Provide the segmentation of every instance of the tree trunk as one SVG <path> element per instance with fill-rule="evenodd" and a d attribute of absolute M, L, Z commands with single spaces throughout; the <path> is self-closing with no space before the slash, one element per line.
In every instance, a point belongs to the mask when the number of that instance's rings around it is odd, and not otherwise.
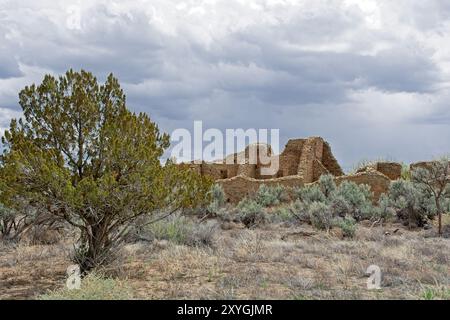
<path fill-rule="evenodd" d="M 79 261 L 76 262 L 80 265 L 81 273 L 86 273 L 97 267 L 106 263 L 109 258 L 111 248 L 110 243 L 108 236 L 105 232 L 107 226 L 102 223 L 93 223 L 90 227 L 89 226 L 82 237 L 82 247 L 87 248 L 83 255 L 79 257 Z"/>

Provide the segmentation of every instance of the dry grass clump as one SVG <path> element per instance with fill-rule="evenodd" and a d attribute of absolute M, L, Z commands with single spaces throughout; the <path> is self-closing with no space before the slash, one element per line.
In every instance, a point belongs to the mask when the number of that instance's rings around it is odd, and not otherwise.
<path fill-rule="evenodd" d="M 125 281 L 121 281 L 116 279 L 106 278 L 104 276 L 93 273 L 91 273 L 81 280 L 81 285 L 80 289 L 73 289 L 71 290 L 65 287 L 47 293 L 38 297 L 38 299 L 45 300 L 128 300 L 133 298 L 132 291 Z"/>

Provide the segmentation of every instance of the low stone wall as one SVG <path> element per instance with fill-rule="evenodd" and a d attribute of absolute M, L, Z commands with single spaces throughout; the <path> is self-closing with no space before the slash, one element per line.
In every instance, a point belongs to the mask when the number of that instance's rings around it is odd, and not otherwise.
<path fill-rule="evenodd" d="M 401 178 L 402 170 L 402 165 L 398 163 L 394 162 L 378 162 L 371 165 L 361 168 L 357 170 L 357 173 L 360 173 L 365 172 L 369 170 L 375 170 L 383 174 L 389 178 L 391 180 L 397 180 Z"/>
<path fill-rule="evenodd" d="M 238 176 L 229 179 L 225 179 L 216 181 L 219 185 L 221 185 L 225 193 L 227 198 L 227 202 L 233 203 L 237 203 L 247 196 L 250 196 L 257 192 L 257 191 L 261 185 L 275 186 L 280 185 L 291 188 L 296 187 L 300 187 L 304 185 L 303 180 L 300 176 L 292 176 L 274 179 L 270 179 L 260 180 L 250 178 L 242 176 Z"/>
<path fill-rule="evenodd" d="M 221 185 L 227 197 L 227 202 L 233 203 L 237 203 L 244 198 L 255 194 L 261 185 L 275 186 L 280 185 L 288 188 L 301 187 L 305 185 L 301 176 L 292 176 L 274 179 L 259 180 L 242 176 L 238 176 L 228 179 L 218 180 L 217 183 Z M 374 203 L 378 202 L 381 194 L 388 192 L 391 181 L 388 177 L 377 171 L 373 170 L 359 173 L 353 175 L 337 177 L 335 179 L 337 186 L 344 181 L 350 181 L 359 185 L 364 184 L 369 185 L 374 195 L 373 199 Z"/>
<path fill-rule="evenodd" d="M 402 172 L 402 165 L 398 163 L 392 162 L 378 162 L 377 165 L 376 170 L 387 176 L 390 180 L 397 180 L 401 178 Z"/>
<path fill-rule="evenodd" d="M 387 176 L 375 170 L 368 170 L 368 171 L 357 173 L 353 175 L 344 176 L 338 177 L 335 179 L 337 186 L 344 181 L 350 181 L 355 183 L 359 185 L 361 184 L 365 184 L 370 186 L 372 191 L 374 195 L 373 199 L 374 203 L 378 202 L 381 195 L 388 192 L 391 181 Z"/>
<path fill-rule="evenodd" d="M 422 161 L 424 162 L 419 162 L 411 164 L 410 166 L 410 170 L 412 171 L 416 169 L 420 168 L 428 170 L 430 170 L 434 162 L 432 161 Z"/>

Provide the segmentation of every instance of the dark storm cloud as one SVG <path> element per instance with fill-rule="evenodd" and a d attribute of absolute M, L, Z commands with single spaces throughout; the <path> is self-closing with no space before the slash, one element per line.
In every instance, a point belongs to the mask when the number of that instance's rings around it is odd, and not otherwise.
<path fill-rule="evenodd" d="M 194 2 L 147 1 L 123 2 L 93 1 L 81 8 L 80 30 L 67 27 L 67 4 L 43 1 L 4 1 L 0 10 L 0 38 L 6 39 L 0 46 L 0 106 L 16 107 L 17 92 L 26 84 L 39 81 L 45 73 L 61 74 L 69 68 L 90 70 L 103 80 L 111 71 L 120 79 L 128 98 L 128 103 L 134 110 L 148 112 L 167 131 L 180 127 L 190 128 L 194 119 L 204 120 L 206 127 L 229 128 L 280 128 L 284 143 L 288 138 L 310 135 L 322 135 L 333 143 L 344 162 L 349 163 L 365 155 L 392 153 L 399 158 L 413 159 L 421 154 L 408 150 L 408 138 L 401 132 L 409 132 L 414 138 L 414 127 L 427 126 L 429 136 L 442 134 L 442 128 L 434 129 L 433 124 L 449 124 L 449 114 L 438 104 L 424 104 L 420 97 L 440 97 L 450 72 L 444 68 L 445 59 L 450 56 L 450 48 L 441 44 L 440 40 L 450 39 L 449 25 L 445 22 L 450 12 L 450 7 L 441 1 L 431 1 L 428 7 L 417 1 L 410 1 L 410 7 L 402 3 L 363 1 L 358 5 L 346 5 L 341 1 L 316 1 L 303 5 L 301 1 L 273 4 L 269 1 L 244 2 L 240 1 Z"/>

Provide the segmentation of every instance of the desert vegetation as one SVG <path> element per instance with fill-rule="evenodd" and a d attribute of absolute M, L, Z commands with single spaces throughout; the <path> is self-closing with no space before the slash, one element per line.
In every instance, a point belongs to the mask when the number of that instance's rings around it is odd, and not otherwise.
<path fill-rule="evenodd" d="M 19 93 L 24 118 L 12 121 L 2 140 L 3 148 L 0 166 L 0 298 L 67 299 L 419 299 L 450 299 L 450 171 L 449 158 L 443 158 L 409 170 L 405 168 L 400 179 L 391 182 L 389 190 L 376 202 L 369 186 L 348 181 L 337 183 L 332 175 L 323 174 L 317 182 L 294 188 L 263 185 L 255 192 L 236 204 L 228 203 L 223 189 L 211 180 L 169 160 L 162 165 L 160 158 L 169 146 L 169 139 L 146 114 L 134 114 L 127 109 L 125 96 L 117 79 L 110 75 L 103 85 L 90 73 L 69 71 L 61 77 L 46 76 L 41 84 L 27 87 Z M 367 290 L 367 267 L 378 265 L 383 273 L 381 290 Z M 81 289 L 71 289 L 66 286 L 67 266 L 77 264 L 81 270 Z"/>

